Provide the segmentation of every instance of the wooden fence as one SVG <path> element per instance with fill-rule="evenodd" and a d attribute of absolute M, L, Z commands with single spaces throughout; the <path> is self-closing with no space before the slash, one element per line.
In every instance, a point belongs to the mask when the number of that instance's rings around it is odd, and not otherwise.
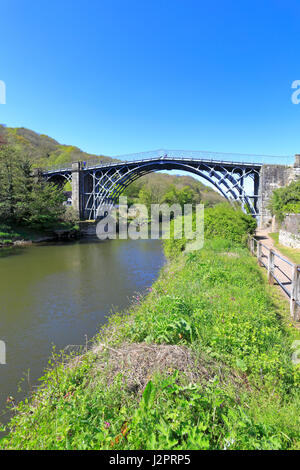
<path fill-rule="evenodd" d="M 258 240 L 254 237 L 249 237 L 249 248 L 252 254 L 257 257 L 257 260 L 260 266 L 266 268 L 268 275 L 268 280 L 270 284 L 274 284 L 276 282 L 290 299 L 290 310 L 291 316 L 295 321 L 299 320 L 300 302 L 300 265 L 295 264 L 284 258 Z"/>

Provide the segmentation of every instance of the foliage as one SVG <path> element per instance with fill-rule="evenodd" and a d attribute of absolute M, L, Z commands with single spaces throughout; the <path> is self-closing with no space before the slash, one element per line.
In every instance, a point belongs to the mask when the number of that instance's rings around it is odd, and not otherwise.
<path fill-rule="evenodd" d="M 189 175 L 177 175 L 158 172 L 156 173 L 151 173 L 142 177 L 137 181 L 147 188 L 155 187 L 155 193 L 159 202 L 163 200 L 165 193 L 168 192 L 171 187 L 175 187 L 178 190 L 189 187 L 193 192 L 196 203 L 202 202 L 209 206 L 212 206 L 225 200 L 219 193 L 212 188 L 204 185 L 202 182 Z"/>
<path fill-rule="evenodd" d="M 243 244 L 246 242 L 248 235 L 254 233 L 256 226 L 256 220 L 251 216 L 243 213 L 241 209 L 236 208 L 226 203 L 217 205 L 213 208 L 210 208 L 205 211 L 205 223 L 204 227 L 205 233 L 205 237 L 209 239 L 218 238 L 222 238 L 239 244 Z"/>
<path fill-rule="evenodd" d="M 122 196 L 126 196 L 127 197 L 127 201 L 129 207 L 130 206 L 139 200 L 139 193 L 142 187 L 142 183 L 140 178 L 138 181 L 135 181 L 133 182 L 123 191 Z"/>
<path fill-rule="evenodd" d="M 9 143 L 22 155 L 26 155 L 34 167 L 40 167 L 51 166 L 80 160 L 84 161 L 98 157 L 95 155 L 89 154 L 82 151 L 77 147 L 68 145 L 61 145 L 55 140 L 45 135 L 37 133 L 31 130 L 24 128 L 11 128 L 0 125 L 0 137 Z M 103 156 L 98 156 L 103 161 L 114 161 L 115 159 Z"/>
<path fill-rule="evenodd" d="M 238 248 L 234 237 L 233 241 L 216 239 L 206 242 L 204 249 L 184 256 L 180 255 L 166 266 L 148 296 L 128 313 L 114 314 L 95 340 L 95 344 L 105 344 L 114 351 L 125 341 L 174 344 L 191 348 L 201 359 L 200 366 L 212 371 L 208 380 L 190 383 L 179 371 L 167 371 L 162 375 L 150 377 L 142 396 L 124 386 L 124 378 L 118 374 L 109 386 L 104 371 L 97 368 L 97 357 L 92 350 L 82 355 L 76 363 L 70 358 L 70 367 L 66 367 L 66 358 L 58 359 L 54 353 L 49 369 L 42 378 L 43 386 L 36 391 L 34 397 L 15 407 L 15 416 L 8 426 L 9 434 L 0 443 L 2 449 L 257 449 L 300 449 L 299 415 L 300 397 L 300 369 L 291 362 L 291 344 L 299 335 L 286 319 L 285 310 L 269 290 L 255 261 L 241 244 Z"/>
<path fill-rule="evenodd" d="M 20 195 L 25 183 L 27 168 L 26 162 L 20 164 L 16 150 L 10 146 L 6 145 L 2 145 L 0 148 L 0 210 L 1 218 L 14 218 L 16 214 L 16 206 L 19 201 Z"/>
<path fill-rule="evenodd" d="M 211 188 L 205 186 L 200 182 L 189 176 L 174 175 L 155 173 L 142 177 L 128 186 L 122 194 L 128 198 L 128 204 L 141 203 L 146 205 L 149 211 L 151 204 L 160 204 L 167 203 L 171 205 L 175 203 L 180 205 L 202 203 L 207 207 L 211 207 L 218 203 L 222 202 L 224 198 Z"/>
<path fill-rule="evenodd" d="M 78 222 L 78 218 L 77 214 L 75 210 L 72 206 L 65 206 L 64 211 L 61 218 L 62 222 L 70 226 L 76 226 L 77 222 Z"/>
<path fill-rule="evenodd" d="M 279 221 L 282 222 L 286 214 L 291 213 L 300 213 L 300 180 L 298 180 L 293 182 L 289 185 L 285 187 L 274 190 L 272 196 L 270 203 L 270 207 L 272 214 L 276 216 Z"/>
<path fill-rule="evenodd" d="M 62 191 L 53 184 L 43 181 L 39 181 L 34 184 L 32 189 L 28 195 L 28 199 L 22 203 L 20 210 L 20 214 L 23 220 L 27 225 L 42 228 L 50 227 L 59 221 L 62 220 L 65 210 L 64 206 L 62 205 L 64 198 Z"/>
<path fill-rule="evenodd" d="M 186 186 L 180 189 L 173 184 L 167 186 L 163 188 L 157 188 L 155 184 L 149 186 L 143 185 L 139 191 L 135 201 L 142 204 L 145 204 L 149 212 L 152 204 L 170 204 L 168 205 L 179 204 L 182 208 L 186 204 L 192 204 L 198 202 L 196 193 L 195 189 L 189 186 Z"/>
<path fill-rule="evenodd" d="M 178 189 L 173 185 L 171 185 L 165 193 L 163 199 L 162 198 L 162 203 L 166 203 L 170 205 L 174 204 L 178 204 L 183 208 L 185 204 L 195 204 L 197 201 L 198 203 L 195 192 L 191 187 L 187 186 L 183 187 L 182 189 Z"/>
<path fill-rule="evenodd" d="M 0 220 L 12 225 L 16 224 L 27 225 L 32 227 L 41 228 L 48 227 L 60 221 L 63 216 L 65 209 L 62 204 L 64 197 L 62 190 L 38 177 L 34 177 L 31 164 L 26 158 L 20 156 L 19 152 L 12 145 L 2 145 L 0 148 Z"/>
<path fill-rule="evenodd" d="M 148 210 L 149 211 L 151 207 L 151 204 L 159 204 L 160 202 L 160 198 L 158 193 L 155 189 L 155 186 L 152 186 L 148 187 L 144 186 L 139 190 L 138 201 L 136 202 L 146 205 L 146 206 Z"/>
<path fill-rule="evenodd" d="M 204 240 L 219 239 L 223 239 L 230 243 L 238 245 L 245 245 L 249 234 L 253 233 L 256 227 L 256 222 L 252 216 L 243 213 L 241 209 L 234 207 L 227 203 L 222 203 L 210 208 L 211 207 L 205 208 L 204 217 Z M 188 241 L 184 237 L 179 239 L 174 239 L 174 221 L 172 221 L 171 228 L 171 239 L 164 241 L 165 250 L 168 257 L 176 257 L 180 252 L 184 251 Z M 196 217 L 194 213 L 192 226 L 194 232 L 196 229 Z"/>

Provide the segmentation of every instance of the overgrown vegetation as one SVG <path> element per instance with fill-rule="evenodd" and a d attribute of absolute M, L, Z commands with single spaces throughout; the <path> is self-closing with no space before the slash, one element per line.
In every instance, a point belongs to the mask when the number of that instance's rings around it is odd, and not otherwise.
<path fill-rule="evenodd" d="M 0 145 L 0 238 L 4 244 L 10 242 L 20 236 L 18 228 L 26 226 L 36 230 L 42 230 L 52 227 L 57 224 L 70 225 L 74 224 L 74 221 L 63 205 L 64 198 L 63 190 L 52 184 L 45 181 L 41 178 L 33 176 L 32 166 L 28 159 L 20 155 L 14 146 L 8 145 Z"/>
<path fill-rule="evenodd" d="M 272 196 L 270 204 L 270 208 L 273 215 L 275 215 L 279 222 L 282 222 L 286 214 L 291 213 L 300 213 L 300 180 L 296 180 L 298 181 L 293 181 L 290 185 L 274 190 Z"/>
<path fill-rule="evenodd" d="M 232 206 L 228 203 L 222 203 L 205 209 L 204 220 L 204 235 L 205 239 L 224 239 L 237 244 L 245 245 L 248 235 L 254 233 L 256 226 L 256 221 L 249 215 L 243 213 L 242 210 Z M 172 238 L 165 241 L 165 251 L 168 257 L 172 258 L 176 256 L 185 249 L 189 241 L 184 237 L 177 239 Z M 194 233 L 196 230 L 196 217 L 194 213 L 192 225 Z M 171 232 L 174 237 L 174 221 L 172 221 Z"/>
<path fill-rule="evenodd" d="M 137 297 L 130 311 L 112 315 L 93 343 L 93 348 L 76 358 L 53 355 L 51 366 L 42 379 L 42 385 L 32 398 L 14 408 L 15 416 L 7 427 L 8 435 L 0 443 L 2 449 L 277 449 L 300 449 L 299 402 L 300 369 L 291 362 L 291 342 L 299 336 L 287 318 L 285 309 L 267 285 L 255 260 L 249 254 L 243 243 L 251 225 L 239 215 L 227 214 L 233 225 L 239 220 L 244 221 L 239 235 L 230 236 L 229 223 L 211 234 L 218 237 L 206 242 L 204 249 L 187 254 L 180 252 L 166 265 L 157 281 L 144 299 Z M 157 362 L 165 367 L 154 369 Z"/>

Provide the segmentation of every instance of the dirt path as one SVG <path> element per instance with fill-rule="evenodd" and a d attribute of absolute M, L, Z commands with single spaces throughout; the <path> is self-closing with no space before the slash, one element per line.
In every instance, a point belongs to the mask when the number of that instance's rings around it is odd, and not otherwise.
<path fill-rule="evenodd" d="M 294 262 L 285 255 L 281 253 L 279 249 L 276 247 L 275 246 L 274 241 L 269 235 L 269 231 L 265 229 L 266 230 L 257 230 L 256 233 L 257 237 L 261 239 L 262 243 L 264 244 L 278 253 L 282 257 L 291 262 L 289 263 L 295 264 Z"/>

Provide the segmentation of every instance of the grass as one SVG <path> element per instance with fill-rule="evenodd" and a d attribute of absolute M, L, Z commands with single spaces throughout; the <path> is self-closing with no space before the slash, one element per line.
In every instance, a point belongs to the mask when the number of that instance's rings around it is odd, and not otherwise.
<path fill-rule="evenodd" d="M 292 261 L 297 264 L 300 264 L 300 250 L 287 247 L 279 243 L 279 233 L 277 232 L 275 233 L 269 233 L 270 236 L 274 241 L 275 246 L 280 250 L 282 254 L 289 258 Z"/>
<path fill-rule="evenodd" d="M 41 386 L 32 397 L 14 408 L 15 416 L 6 429 L 7 435 L 0 443 L 0 448 L 7 449 L 275 449 L 300 449 L 299 411 L 300 407 L 300 369 L 291 362 L 292 342 L 300 337 L 287 316 L 284 303 L 278 301 L 274 288 L 267 285 L 261 271 L 246 249 L 223 240 L 206 242 L 204 249 L 186 255 L 180 254 L 167 264 L 145 298 L 137 297 L 129 311 L 112 315 L 107 324 L 94 339 L 92 348 L 77 358 L 54 354 L 41 381 Z M 121 357 L 124 344 L 158 345 L 174 345 L 190 350 L 207 373 L 204 380 L 190 380 L 184 372 L 171 369 L 154 372 L 146 370 L 147 384 L 143 391 L 127 386 L 127 380 L 135 371 L 110 367 L 112 357 Z"/>
<path fill-rule="evenodd" d="M 1 223 L 0 226 L 0 244 L 3 245 L 8 245 L 12 244 L 14 240 L 19 239 L 22 237 L 20 233 L 7 224 Z"/>

